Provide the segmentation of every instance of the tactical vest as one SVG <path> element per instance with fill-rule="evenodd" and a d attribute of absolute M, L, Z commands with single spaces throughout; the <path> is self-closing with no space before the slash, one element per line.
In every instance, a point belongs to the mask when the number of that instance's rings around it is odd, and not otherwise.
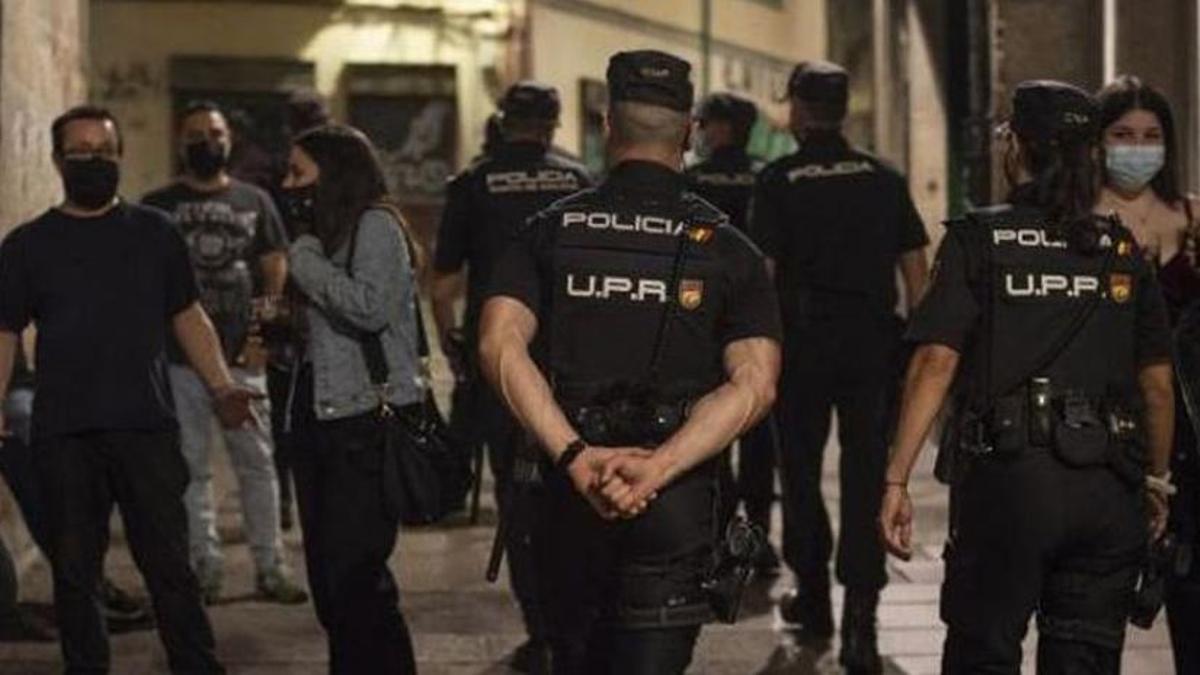
<path fill-rule="evenodd" d="M 955 452 L 940 455 L 938 477 L 947 479 L 953 468 L 950 461 L 960 450 L 1018 448 L 1029 445 L 1031 430 L 1038 425 L 1028 401 L 1031 383 L 1036 377 L 1048 393 L 1047 434 L 1059 433 L 1065 404 L 1079 406 L 1081 415 L 1099 419 L 1109 410 L 1127 411 L 1136 405 L 1136 327 L 1138 294 L 1137 247 L 1127 231 L 1117 226 L 1097 232 L 1096 250 L 1086 255 L 1068 243 L 1065 231 L 1048 223 L 1044 215 L 1035 209 L 1003 206 L 970 213 L 965 219 L 950 224 L 951 236 L 960 236 L 966 250 L 968 282 L 980 310 L 979 324 L 964 349 L 966 355 L 954 399 L 956 420 L 947 426 L 942 445 Z M 1045 445 L 1064 445 L 1048 437 Z M 1105 426 L 1107 419 L 1095 420 Z"/>
<path fill-rule="evenodd" d="M 1116 226 L 1099 233 L 1096 251 L 1090 254 L 1079 253 L 1068 242 L 1064 229 L 1050 225 L 1037 210 L 1004 206 L 973 213 L 955 228 L 967 228 L 966 237 L 978 264 L 975 293 L 982 310 L 981 340 L 974 354 L 978 360 L 975 376 L 982 379 L 988 397 L 1000 396 L 1034 376 L 1048 377 L 1058 388 L 1078 390 L 1102 397 L 1116 390 L 1125 391 L 1136 383 L 1135 328 L 1137 297 L 1137 247 L 1127 231 Z"/>
<path fill-rule="evenodd" d="M 550 225 L 555 230 L 549 260 L 550 294 L 548 364 L 560 403 L 581 404 L 640 396 L 668 402 L 699 396 L 715 385 L 720 375 L 720 348 L 715 339 L 726 284 L 714 241 L 721 216 L 701 201 L 686 195 L 680 202 L 640 204 L 600 190 L 583 194 L 555 207 Z M 655 344 L 664 344 L 655 364 Z"/>

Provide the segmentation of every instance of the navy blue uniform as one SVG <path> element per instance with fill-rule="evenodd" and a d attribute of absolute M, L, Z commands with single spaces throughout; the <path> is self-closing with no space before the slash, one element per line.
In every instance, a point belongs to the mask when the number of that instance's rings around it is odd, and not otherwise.
<path fill-rule="evenodd" d="M 954 390 L 954 415 L 941 446 L 955 457 L 951 488 L 951 520 L 941 607 L 948 631 L 943 658 L 943 672 L 1020 672 L 1022 643 L 1031 613 L 1039 614 L 1038 670 L 1044 672 L 1118 672 L 1129 609 L 1147 539 L 1142 486 L 1143 445 L 1140 433 L 1116 434 L 1114 421 L 1141 408 L 1137 379 L 1140 368 L 1171 359 L 1167 316 L 1159 286 L 1127 230 L 1114 225 L 1099 240 L 1100 250 L 1087 256 L 1068 244 L 1064 232 L 1033 206 L 991 209 L 952 224 L 938 254 L 931 289 L 913 316 L 907 336 L 915 342 L 943 344 L 963 354 Z M 1047 405 L 1036 404 L 1035 390 L 1046 391 Z"/>
<path fill-rule="evenodd" d="M 839 420 L 842 537 L 838 547 L 837 577 L 848 588 L 870 593 L 885 585 L 884 555 L 876 529 L 886 457 L 886 419 L 896 388 L 894 375 L 901 329 L 895 313 L 897 260 L 902 254 L 922 248 L 929 241 L 901 175 L 874 157 L 851 147 L 838 132 L 811 132 L 798 151 L 767 166 L 759 175 L 752 207 L 751 232 L 766 256 L 774 260 L 785 333 L 783 376 L 777 411 L 782 442 L 781 467 L 784 483 L 784 557 L 802 587 L 817 596 L 828 595 L 832 535 L 820 488 L 823 457 L 834 407 Z"/>
<path fill-rule="evenodd" d="M 740 231 L 748 234 L 748 212 L 757 172 L 762 168 L 763 162 L 750 156 L 743 148 L 732 145 L 714 150 L 710 157 L 686 170 L 691 190 L 711 203 L 728 216 L 731 225 Z M 769 416 L 744 435 L 739 442 L 738 471 L 735 495 L 730 495 L 726 502 L 727 517 L 732 514 L 739 500 L 744 504 L 747 517 L 766 532 L 770 532 L 770 511 L 774 497 L 774 473 L 777 450 L 775 446 L 774 419 Z"/>
<path fill-rule="evenodd" d="M 534 218 L 497 268 L 489 294 L 517 299 L 537 315 L 540 323 L 533 353 L 564 411 L 589 445 L 652 447 L 663 440 L 643 431 L 590 426 L 582 421 L 590 410 L 624 404 L 637 411 L 646 403 L 682 410 L 726 380 L 722 356 L 728 343 L 752 337 L 780 338 L 777 305 L 759 252 L 712 205 L 685 191 L 685 177 L 659 164 L 630 161 L 615 166 L 601 187 L 564 199 Z M 548 565 L 544 572 L 555 673 L 619 673 L 652 674 L 682 673 L 686 669 L 700 625 L 711 615 L 700 584 L 717 530 L 713 517 L 715 460 L 688 472 L 662 491 L 645 514 L 629 521 L 604 521 L 596 514 L 563 473 L 547 469 Z M 665 336 L 657 375 L 648 383 L 660 326 Z M 652 385 L 645 398 L 630 394 L 643 384 Z"/>

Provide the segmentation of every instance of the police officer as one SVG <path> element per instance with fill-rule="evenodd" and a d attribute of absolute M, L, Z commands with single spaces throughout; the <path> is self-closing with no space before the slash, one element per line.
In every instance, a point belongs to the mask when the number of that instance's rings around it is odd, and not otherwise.
<path fill-rule="evenodd" d="M 841 534 L 837 554 L 836 575 L 847 591 L 842 626 L 842 662 L 852 670 L 877 671 L 881 667 L 875 644 L 875 615 L 880 589 L 885 585 L 884 554 L 874 526 L 886 456 L 886 419 L 895 386 L 894 367 L 900 340 L 895 277 L 899 266 L 910 307 L 920 296 L 926 283 L 925 230 L 911 200 L 903 177 L 878 159 L 849 145 L 840 130 L 847 109 L 848 75 L 839 65 L 806 61 L 795 68 L 788 83 L 792 129 L 799 142 L 799 150 L 768 165 L 759 175 L 752 210 L 752 232 L 774 269 L 786 333 L 784 368 L 778 412 L 782 440 L 781 467 L 784 483 L 784 558 L 797 577 L 798 588 L 784 598 L 780 612 L 785 620 L 798 625 L 802 639 L 824 641 L 833 635 L 829 565 L 834 542 L 821 493 L 821 471 L 833 408 L 837 408 L 841 461 Z"/>
<path fill-rule="evenodd" d="M 686 170 L 690 189 L 728 215 L 731 225 L 740 231 L 747 232 L 747 215 L 756 174 L 764 164 L 746 153 L 751 133 L 758 116 L 757 107 L 752 101 L 730 93 L 717 93 L 706 97 L 697 108 L 693 150 L 702 159 Z M 770 532 L 770 514 L 774 496 L 775 438 L 772 418 L 767 418 L 739 440 L 738 471 L 735 494 L 722 495 L 727 516 L 732 514 L 740 500 L 743 504 L 748 519 L 766 533 Z M 770 546 L 764 548 L 758 564 L 759 575 L 777 574 L 780 561 Z"/>
<path fill-rule="evenodd" d="M 1051 81 L 1024 82 L 1015 90 L 1006 163 L 1017 184 L 1006 205 L 975 212 L 950 225 L 938 255 L 932 288 L 910 323 L 908 337 L 920 344 L 910 366 L 894 453 L 887 470 L 880 524 L 888 549 L 904 558 L 911 554 L 912 505 L 905 488 L 923 440 L 949 390 L 956 409 L 943 447 L 955 452 L 951 480 L 951 520 L 941 607 L 948 626 L 942 672 L 1020 673 L 1022 642 L 1031 613 L 1038 612 L 1038 667 L 1041 672 L 1117 673 L 1139 564 L 1147 544 L 1147 513 L 1152 536 L 1160 536 L 1167 519 L 1167 471 L 1174 420 L 1170 340 L 1164 303 L 1156 279 L 1129 232 L 1115 221 L 1090 215 L 1096 198 L 1096 107 L 1093 98 L 1073 86 Z"/>
<path fill-rule="evenodd" d="M 702 623 L 712 615 L 701 586 L 716 534 L 713 493 L 718 455 L 765 414 L 772 403 L 779 356 L 777 307 L 760 253 L 712 205 L 687 192 L 681 164 L 689 133 L 693 93 L 688 63 L 659 51 L 617 53 L 609 62 L 608 153 L 612 169 L 603 185 L 560 201 L 531 219 L 495 270 L 482 318 L 481 355 L 485 373 L 544 453 L 548 524 L 547 607 L 555 673 L 679 674 L 687 667 Z"/>
<path fill-rule="evenodd" d="M 462 334 L 464 356 L 475 354 L 479 313 L 484 292 L 501 248 L 527 218 L 554 201 L 591 185 L 585 169 L 548 151 L 561 109 L 557 90 L 534 82 L 519 82 L 508 89 L 501 102 L 499 127 L 504 142 L 494 142 L 484 155 L 451 182 L 437 243 L 433 295 L 435 316 L 443 346 L 451 343 L 450 333 L 454 326 L 454 301 L 464 263 L 468 270 L 468 286 Z M 545 653 L 544 628 L 538 601 L 537 576 L 528 542 L 535 525 L 531 520 L 538 510 L 529 499 L 523 499 L 520 518 L 509 507 L 515 505 L 511 484 L 516 425 L 480 377 L 472 358 L 464 363 L 451 360 L 469 394 L 457 400 L 467 400 L 471 412 L 465 416 L 478 431 L 477 440 L 486 444 L 496 481 L 497 498 L 506 521 L 505 532 L 512 586 L 521 607 L 530 640 L 515 653 L 512 665 L 525 672 L 538 672 Z"/>

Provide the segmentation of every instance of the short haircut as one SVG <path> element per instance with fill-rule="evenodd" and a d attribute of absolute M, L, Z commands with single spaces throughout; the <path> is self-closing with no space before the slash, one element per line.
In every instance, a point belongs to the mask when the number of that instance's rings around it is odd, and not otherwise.
<path fill-rule="evenodd" d="M 841 127 L 847 113 L 847 106 L 843 103 L 836 103 L 824 101 L 812 101 L 793 98 L 793 102 L 803 107 L 809 119 L 810 127 L 818 129 L 836 129 Z"/>
<path fill-rule="evenodd" d="M 539 136 L 552 133 L 557 123 L 551 120 L 515 117 L 510 115 L 503 115 L 500 120 L 500 127 L 504 137 L 517 136 Z"/>
<path fill-rule="evenodd" d="M 64 153 L 65 129 L 68 124 L 75 121 L 83 120 L 108 121 L 113 125 L 116 134 L 118 155 L 123 152 L 123 139 L 119 123 L 114 115 L 104 107 L 92 105 L 80 105 L 70 109 L 56 118 L 51 125 L 52 141 L 52 150 L 55 156 L 60 156 Z"/>
<path fill-rule="evenodd" d="M 219 104 L 214 101 L 206 99 L 188 101 L 179 115 L 177 120 L 180 125 L 186 120 L 197 113 L 215 113 L 226 119 L 226 116 Z"/>
<path fill-rule="evenodd" d="M 650 104 L 630 101 L 620 101 L 611 105 L 609 111 L 609 120 L 612 133 L 620 143 L 638 145 L 647 144 L 681 148 L 688 135 L 688 113 Z"/>

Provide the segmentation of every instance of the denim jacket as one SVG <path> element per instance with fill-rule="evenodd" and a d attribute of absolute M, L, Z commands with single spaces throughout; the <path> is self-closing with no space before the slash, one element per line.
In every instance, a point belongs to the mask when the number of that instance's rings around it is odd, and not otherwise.
<path fill-rule="evenodd" d="M 317 237 L 300 235 L 289 248 L 289 271 L 293 281 L 309 301 L 306 310 L 309 337 L 305 359 L 312 363 L 315 390 L 313 398 L 317 420 L 332 420 L 362 414 L 380 405 L 356 335 L 356 331 L 379 332 L 389 369 L 387 400 L 399 407 L 422 399 L 425 385 L 418 355 L 415 313 L 415 278 L 403 232 L 389 210 L 369 209 L 359 220 L 351 275 L 346 272 L 349 243 L 327 258 Z"/>

